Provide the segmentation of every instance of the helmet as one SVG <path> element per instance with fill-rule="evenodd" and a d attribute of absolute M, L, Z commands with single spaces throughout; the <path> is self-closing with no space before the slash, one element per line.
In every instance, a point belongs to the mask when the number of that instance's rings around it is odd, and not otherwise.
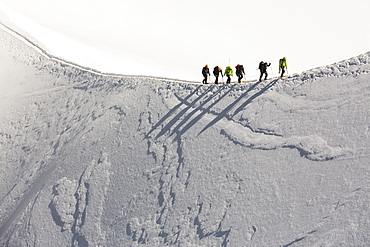
<path fill-rule="evenodd" d="M 218 69 L 220 72 L 222 70 L 219 66 Z"/>
<path fill-rule="evenodd" d="M 206 64 L 205 67 L 208 68 L 208 64 Z"/>
<path fill-rule="evenodd" d="M 284 60 L 286 60 L 286 57 L 283 57 Z"/>

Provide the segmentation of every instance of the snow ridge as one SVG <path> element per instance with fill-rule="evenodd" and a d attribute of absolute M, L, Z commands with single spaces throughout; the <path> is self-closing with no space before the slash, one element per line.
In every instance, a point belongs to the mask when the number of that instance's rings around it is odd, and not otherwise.
<path fill-rule="evenodd" d="M 1 29 L 19 40 L 29 47 L 44 58 L 48 59 L 52 62 L 56 62 L 62 66 L 67 66 L 73 68 L 75 72 L 77 71 L 88 72 L 96 75 L 113 77 L 126 78 L 138 78 L 146 79 L 144 78 L 153 79 L 164 80 L 181 82 L 185 82 L 192 83 L 192 81 L 188 81 L 184 80 L 168 78 L 163 77 L 159 77 L 140 75 L 127 75 L 111 73 L 106 73 L 93 68 L 83 66 L 64 59 L 59 58 L 55 56 L 51 55 L 46 51 L 23 35 L 16 31 L 8 27 L 1 23 L 0 24 L 0 29 Z"/>
<path fill-rule="evenodd" d="M 284 87 L 294 87 L 301 84 L 324 78 L 339 77 L 345 77 L 350 76 L 357 77 L 362 74 L 370 74 L 370 52 L 367 53 L 338 62 L 331 65 L 324 66 L 305 71 L 300 74 L 295 74 L 288 77 L 284 79 Z"/>
<path fill-rule="evenodd" d="M 309 81 L 325 77 L 338 77 L 351 75 L 352 76 L 357 76 L 361 74 L 368 74 L 370 71 L 370 52 L 353 57 L 334 64 L 313 69 L 297 74 L 285 78 L 285 84 L 292 85 L 300 84 Z M 105 73 L 92 68 L 82 66 L 69 61 L 64 60 L 49 54 L 26 37 L 1 23 L 0 24 L 0 28 L 18 39 L 33 49 L 44 57 L 52 61 L 60 63 L 62 65 L 67 65 L 82 71 L 89 72 L 98 75 L 114 77 L 143 78 L 154 79 L 178 82 L 194 83 L 193 81 L 189 81 L 176 79 L 149 76 L 135 75 L 126 75 L 109 73 Z"/>

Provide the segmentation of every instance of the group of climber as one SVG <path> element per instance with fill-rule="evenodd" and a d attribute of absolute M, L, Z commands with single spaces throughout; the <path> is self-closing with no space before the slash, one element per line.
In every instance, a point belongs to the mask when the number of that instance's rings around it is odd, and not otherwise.
<path fill-rule="evenodd" d="M 227 78 L 226 84 L 227 82 L 227 84 L 231 83 L 231 76 L 233 76 L 234 72 L 232 66 L 227 66 L 225 70 L 225 73 L 223 74 L 222 70 L 219 66 L 215 66 L 213 70 L 213 74 L 215 77 L 215 84 L 218 84 L 219 77 L 220 73 L 223 78 L 225 74 Z M 259 81 L 261 82 L 262 81 L 262 77 L 264 76 L 264 80 L 266 80 L 268 76 L 267 69 L 271 64 L 263 61 L 261 61 L 258 68 L 260 71 L 260 76 Z M 236 69 L 235 73 L 238 78 L 238 82 L 241 83 L 243 77 L 244 77 L 245 73 L 243 65 L 238 64 L 235 68 Z M 287 68 L 287 64 L 286 57 L 283 57 L 283 58 L 279 60 L 279 74 L 281 71 L 281 78 L 282 76 L 283 78 Z M 208 78 L 210 75 L 209 67 L 208 64 L 203 67 L 202 72 L 204 78 L 202 82 L 204 84 L 208 84 Z"/>

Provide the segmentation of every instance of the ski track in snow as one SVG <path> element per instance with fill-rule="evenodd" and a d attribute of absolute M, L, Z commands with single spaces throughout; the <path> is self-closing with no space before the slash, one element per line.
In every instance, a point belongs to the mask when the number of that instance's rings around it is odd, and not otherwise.
<path fill-rule="evenodd" d="M 228 222 L 229 211 L 233 209 L 235 201 L 244 190 L 244 182 L 238 174 L 231 172 L 215 179 L 213 186 L 222 185 L 216 194 L 200 193 L 191 204 L 182 204 L 187 198 L 187 191 L 192 184 L 192 171 L 186 164 L 184 151 L 187 138 L 200 138 L 215 129 L 227 142 L 247 149 L 256 150 L 297 149 L 297 157 L 301 156 L 315 162 L 332 160 L 353 155 L 354 151 L 348 148 L 330 146 L 323 136 L 312 134 L 301 136 L 292 136 L 274 127 L 256 126 L 242 118 L 249 107 L 261 100 L 269 98 L 270 92 L 281 92 L 288 91 L 303 84 L 327 77 L 356 76 L 369 73 L 370 69 L 369 53 L 334 65 L 316 69 L 284 79 L 274 79 L 260 83 L 208 85 L 161 78 L 113 75 L 105 74 L 51 57 L 45 51 L 35 49 L 43 57 L 22 55 L 18 56 L 18 61 L 25 63 L 58 78 L 51 87 L 24 93 L 22 97 L 32 100 L 47 94 L 50 99 L 40 102 L 38 112 L 43 112 L 35 118 L 43 121 L 49 132 L 43 133 L 41 126 L 38 135 L 33 144 L 24 147 L 24 152 L 29 153 L 40 151 L 40 157 L 24 161 L 28 168 L 14 185 L 1 199 L 1 204 L 9 206 L 1 208 L 0 243 L 9 243 L 18 223 L 31 218 L 32 209 L 38 198 L 52 173 L 61 168 L 54 159 L 66 146 L 94 131 L 93 122 L 114 111 L 121 121 L 126 115 L 127 109 L 117 104 L 107 105 L 104 98 L 114 92 L 124 92 L 148 84 L 150 89 L 160 98 L 169 110 L 160 114 L 151 109 L 141 113 L 137 129 L 148 145 L 147 154 L 152 156 L 157 166 L 144 172 L 148 180 L 158 182 L 152 191 L 156 195 L 156 206 L 154 210 L 141 217 L 118 216 L 114 223 L 118 224 L 121 220 L 126 222 L 124 231 L 133 246 L 151 244 L 155 246 L 188 244 L 190 246 L 229 246 L 234 229 Z M 78 180 L 66 177 L 62 177 L 54 183 L 48 207 L 54 223 L 59 229 L 70 237 L 69 246 L 108 246 L 110 232 L 103 228 L 102 221 L 105 203 L 111 179 L 112 164 L 108 161 L 109 154 L 102 152 L 98 161 L 94 160 L 86 166 Z M 323 225 L 330 224 L 329 219 L 339 221 L 338 209 L 339 202 L 332 214 L 318 223 L 316 228 L 287 242 L 281 246 L 293 246 L 312 238 Z M 258 237 L 259 227 L 248 221 L 244 236 L 245 241 L 251 242 Z M 285 95 L 287 104 L 294 102 L 302 106 L 308 101 Z M 317 101 L 317 109 L 310 109 L 319 111 L 324 107 L 334 107 L 335 102 L 327 102 Z M 14 133 L 5 131 L 0 134 L 2 139 L 17 141 Z M 52 113 L 45 106 L 50 103 L 56 106 L 62 105 L 66 108 Z M 137 194 L 131 201 L 127 208 L 135 208 L 135 204 L 139 203 L 141 194 Z M 19 34 L 14 35 L 32 48 L 37 47 Z M 48 144 L 50 150 L 39 150 L 45 137 Z M 37 126 L 41 121 L 25 119 L 29 126 Z M 358 192 L 341 199 L 350 201 Z M 14 126 L 20 132 L 27 132 L 26 128 Z M 59 85 L 66 78 L 71 84 Z M 7 40 L 9 48 L 18 46 Z M 65 98 L 53 99 L 53 95 L 65 96 Z M 91 112 L 80 110 L 88 108 Z M 365 133 L 368 137 L 369 126 Z M 4 212 L 11 212 L 6 217 Z"/>

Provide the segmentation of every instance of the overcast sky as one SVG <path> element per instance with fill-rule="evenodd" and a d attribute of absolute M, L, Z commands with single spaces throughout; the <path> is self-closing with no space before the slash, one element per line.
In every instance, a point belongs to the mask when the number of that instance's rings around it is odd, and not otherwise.
<path fill-rule="evenodd" d="M 93 61 L 96 68 L 108 72 L 127 74 L 149 74 L 160 75 L 182 79 L 201 80 L 201 68 L 205 65 L 226 67 L 230 60 L 230 65 L 244 64 L 247 76 L 251 78 L 258 74 L 257 67 L 261 60 L 273 63 L 272 72 L 277 73 L 278 59 L 287 56 L 290 74 L 339 61 L 370 51 L 370 0 L 305 0 L 228 1 L 210 0 L 197 1 L 193 0 L 180 1 L 160 0 L 63 0 L 0 0 L 4 4 L 20 14 L 57 33 L 77 41 L 91 48 L 81 55 Z M 57 56 L 70 56 L 62 49 L 53 49 Z M 78 49 L 82 54 L 84 49 Z"/>

